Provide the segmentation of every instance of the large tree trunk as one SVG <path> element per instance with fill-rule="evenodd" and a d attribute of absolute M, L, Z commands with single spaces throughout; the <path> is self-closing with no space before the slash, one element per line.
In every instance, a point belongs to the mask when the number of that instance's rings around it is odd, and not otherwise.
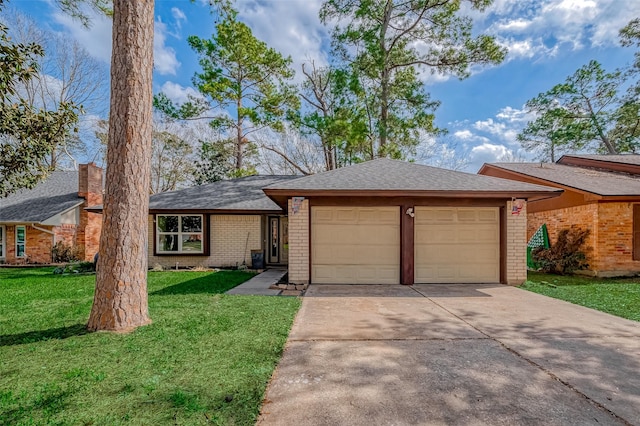
<path fill-rule="evenodd" d="M 88 324 L 88 330 L 129 331 L 139 326 L 150 323 L 147 298 L 147 281 L 148 203 L 150 180 L 150 163 L 152 132 L 152 92 L 154 9 L 154 0 L 113 0 L 113 48 L 111 70 L 111 97 L 107 162 L 102 231 L 101 235 L 94 301 Z"/>

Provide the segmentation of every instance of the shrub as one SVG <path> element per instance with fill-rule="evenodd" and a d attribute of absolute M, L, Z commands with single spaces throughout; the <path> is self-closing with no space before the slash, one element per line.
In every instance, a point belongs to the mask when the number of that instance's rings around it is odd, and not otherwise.
<path fill-rule="evenodd" d="M 80 251 L 78 247 L 67 244 L 63 241 L 59 241 L 51 248 L 52 260 L 55 263 L 60 263 L 78 261 L 79 257 Z"/>
<path fill-rule="evenodd" d="M 53 274 L 61 274 L 82 273 L 95 272 L 94 262 L 83 261 L 78 263 L 73 263 L 63 266 L 58 267 L 53 270 Z"/>
<path fill-rule="evenodd" d="M 589 230 L 571 229 L 564 229 L 559 232 L 556 243 L 549 248 L 536 248 L 532 253 L 533 260 L 537 263 L 543 272 L 552 273 L 563 275 L 570 274 L 577 270 L 585 269 L 589 266 L 586 260 L 586 255 L 582 248 L 590 232 Z"/>
<path fill-rule="evenodd" d="M 75 264 L 73 269 L 78 272 L 82 273 L 89 272 L 95 272 L 95 264 L 92 262 L 88 261 L 84 261 L 77 264 Z"/>

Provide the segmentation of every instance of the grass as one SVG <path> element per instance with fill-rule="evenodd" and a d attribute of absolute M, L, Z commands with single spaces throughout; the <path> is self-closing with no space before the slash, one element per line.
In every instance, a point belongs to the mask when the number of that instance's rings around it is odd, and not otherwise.
<path fill-rule="evenodd" d="M 84 327 L 91 307 L 95 277 L 91 275 L 54 276 L 49 268 L 36 269 L 0 269 L 0 425 L 198 425 L 202 424 L 243 425 L 255 422 L 266 385 L 280 356 L 294 316 L 300 304 L 297 298 L 222 295 L 225 291 L 248 279 L 252 274 L 236 271 L 212 272 L 153 272 L 149 274 L 149 307 L 153 323 L 129 334 L 87 333 Z"/>
<path fill-rule="evenodd" d="M 640 280 L 636 278 L 613 278 L 607 279 L 578 276 L 562 276 L 539 273 L 529 272 L 527 281 L 522 288 L 541 294 L 591 308 L 635 321 L 640 321 Z"/>

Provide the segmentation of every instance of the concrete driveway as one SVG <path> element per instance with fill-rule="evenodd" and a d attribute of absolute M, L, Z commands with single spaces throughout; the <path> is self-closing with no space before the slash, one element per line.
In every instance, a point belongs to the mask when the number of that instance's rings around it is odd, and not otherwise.
<path fill-rule="evenodd" d="M 258 425 L 393 425 L 442 424 L 541 425 L 640 424 L 640 324 L 508 286 L 467 284 L 463 285 L 419 285 L 411 286 L 361 285 L 347 286 L 313 285 L 308 290 L 294 324 L 282 359 L 268 387 Z"/>

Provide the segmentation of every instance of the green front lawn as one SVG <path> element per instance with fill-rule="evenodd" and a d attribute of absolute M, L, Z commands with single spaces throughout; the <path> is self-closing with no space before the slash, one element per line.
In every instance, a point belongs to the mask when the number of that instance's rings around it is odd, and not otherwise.
<path fill-rule="evenodd" d="M 612 314 L 618 316 L 640 322 L 640 278 L 622 278 L 602 279 L 579 276 L 562 276 L 539 273 L 529 272 L 527 281 L 521 288 L 552 297 Z"/>
<path fill-rule="evenodd" d="M 300 301 L 295 298 L 222 295 L 225 291 L 250 278 L 252 274 L 236 271 L 212 272 L 149 272 L 149 306 L 153 324 L 124 335 L 109 333 L 87 333 L 85 327 L 92 301 L 95 277 L 91 275 L 60 276 L 51 274 L 51 268 L 36 269 L 0 269 L 0 424 L 5 425 L 143 425 L 254 424 L 266 385 L 278 360 Z"/>

